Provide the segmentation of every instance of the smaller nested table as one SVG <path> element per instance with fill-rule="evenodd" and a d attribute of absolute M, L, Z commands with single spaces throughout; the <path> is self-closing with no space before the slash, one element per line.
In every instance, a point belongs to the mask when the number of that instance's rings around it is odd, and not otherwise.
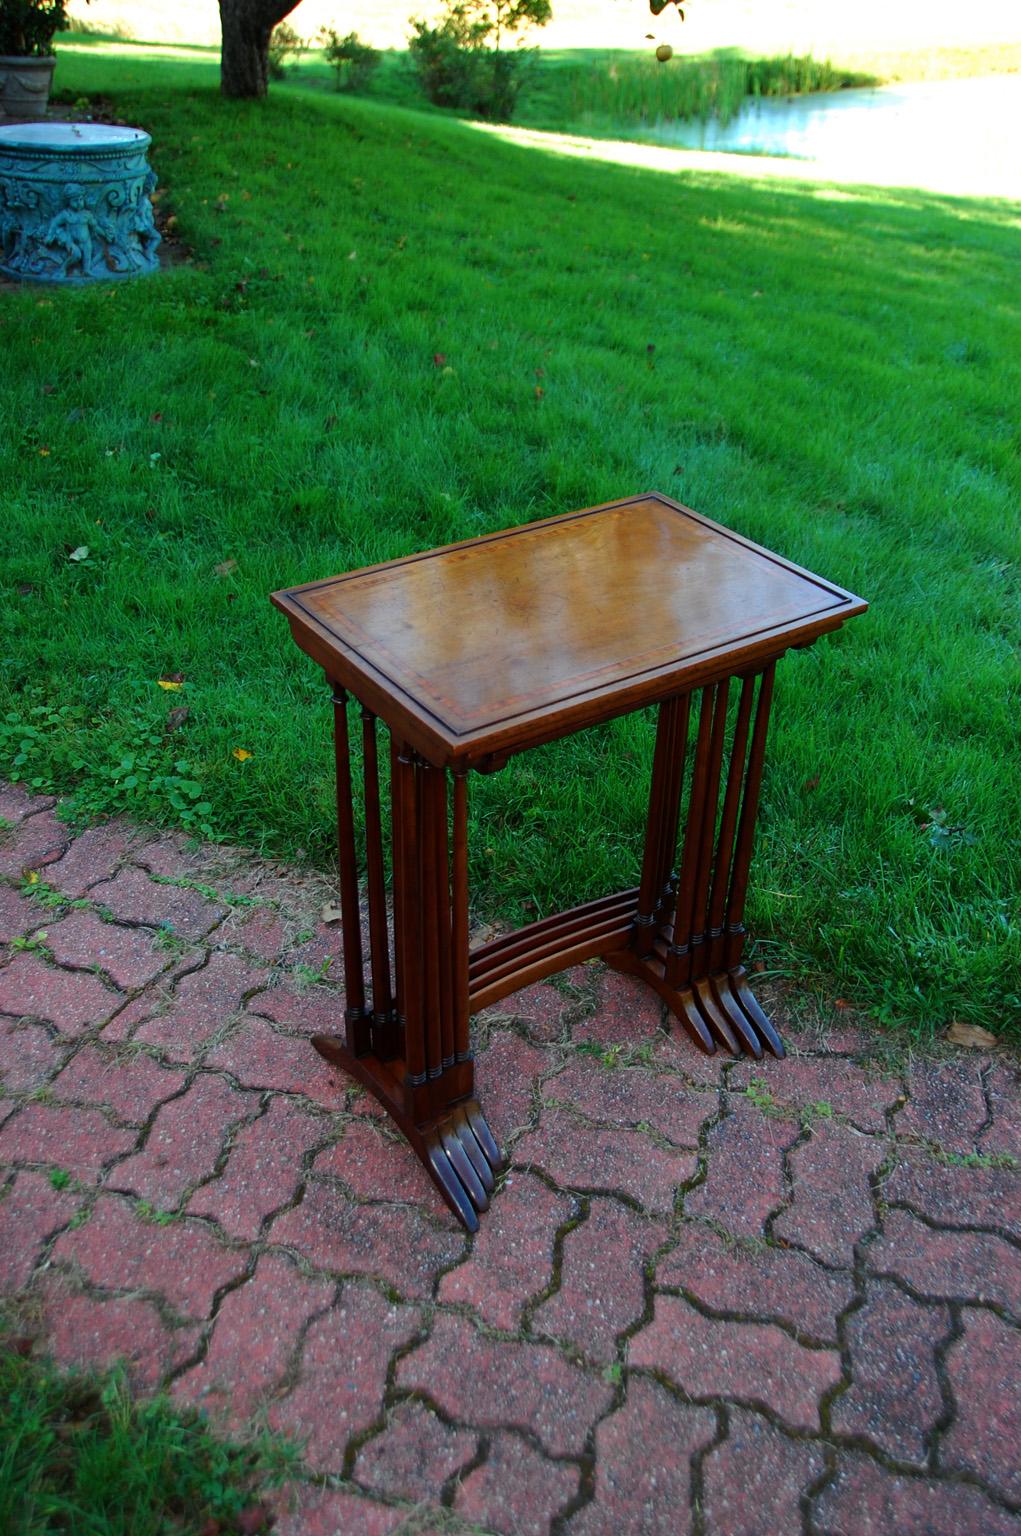
<path fill-rule="evenodd" d="M 744 911 L 776 660 L 790 647 L 806 645 L 865 609 L 867 603 L 660 494 L 650 494 L 516 528 L 272 594 L 299 646 L 323 666 L 333 691 L 346 1012 L 344 1035 L 315 1037 L 315 1049 L 367 1086 L 397 1122 L 456 1215 L 474 1232 L 503 1160 L 474 1094 L 469 1015 L 530 983 L 594 956 L 644 979 L 661 995 L 699 1050 L 783 1056 L 783 1046 L 748 986 L 741 962 Z M 659 707 L 640 883 L 469 949 L 467 794 L 469 773 L 497 771 L 518 753 L 648 705 Z M 360 706 L 369 954 L 364 956 L 348 714 L 350 695 Z M 379 771 L 381 756 L 390 764 L 392 949 Z M 390 736 L 381 754 L 378 722 Z"/>

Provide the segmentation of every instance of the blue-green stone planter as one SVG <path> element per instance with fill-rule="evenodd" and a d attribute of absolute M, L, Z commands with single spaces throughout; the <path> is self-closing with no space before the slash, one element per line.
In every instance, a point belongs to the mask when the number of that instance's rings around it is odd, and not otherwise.
<path fill-rule="evenodd" d="M 152 139 L 139 129 L 91 123 L 39 122 L 0 127 L 0 271 L 16 279 L 71 284 L 130 277 L 157 270 L 160 236 L 154 224 L 150 194 L 157 181 L 145 157 Z"/>

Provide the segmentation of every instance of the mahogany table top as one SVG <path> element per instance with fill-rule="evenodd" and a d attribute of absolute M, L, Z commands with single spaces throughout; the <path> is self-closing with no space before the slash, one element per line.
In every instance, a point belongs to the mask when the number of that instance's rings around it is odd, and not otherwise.
<path fill-rule="evenodd" d="M 474 766 L 760 663 L 838 627 L 868 606 L 864 601 L 658 493 L 651 493 L 489 535 L 274 593 L 271 600 L 288 616 L 296 642 L 431 761 L 440 764 Z"/>

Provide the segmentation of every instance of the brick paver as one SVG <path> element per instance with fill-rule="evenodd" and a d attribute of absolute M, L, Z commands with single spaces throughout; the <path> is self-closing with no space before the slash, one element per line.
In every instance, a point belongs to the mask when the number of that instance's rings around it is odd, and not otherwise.
<path fill-rule="evenodd" d="M 618 1536 L 622 1532 L 640 1531 L 645 1536 L 681 1536 L 692 1528 L 691 1469 L 692 1459 L 710 1444 L 716 1431 L 716 1417 L 711 1409 L 683 1405 L 659 1384 L 638 1378 L 631 1382 L 626 1403 L 601 1422 L 596 1433 L 596 1467 L 593 1499 L 569 1522 L 570 1536 Z"/>
<path fill-rule="evenodd" d="M 167 951 L 159 947 L 156 936 L 146 928 L 131 928 L 101 920 L 93 911 L 75 910 L 58 922 L 47 924 L 43 941 L 54 959 L 62 966 L 88 970 L 97 968 L 108 976 L 116 987 L 125 991 L 140 989 L 166 969 L 171 958 Z"/>
<path fill-rule="evenodd" d="M 848 1266 L 853 1262 L 855 1244 L 876 1224 L 869 1180 L 878 1172 L 885 1158 L 885 1146 L 880 1139 L 863 1136 L 844 1126 L 826 1121 L 814 1125 L 809 1140 L 795 1148 L 790 1155 L 794 1198 L 773 1224 L 773 1235 L 805 1249 L 816 1258 L 831 1265 Z"/>
<path fill-rule="evenodd" d="M 20 952 L 0 972 L 0 1013 L 16 1018 L 34 1018 L 48 1021 L 67 1038 L 76 1037 L 105 1022 L 124 1001 L 123 995 L 106 986 L 98 977 L 87 972 L 68 970 L 49 964 L 36 952 Z"/>
<path fill-rule="evenodd" d="M 305 1455 L 316 1471 L 340 1473 L 343 1469 L 345 1447 L 352 1436 L 367 1430 L 382 1416 L 387 1376 L 395 1352 L 407 1346 L 420 1331 L 423 1316 L 418 1308 L 394 1303 L 371 1286 L 346 1281 L 333 1308 L 315 1320 L 304 1338 L 294 1387 L 272 1410 L 271 1421 L 276 1427 L 307 1438 Z"/>
<path fill-rule="evenodd" d="M 467 1237 L 375 1102 L 312 1052 L 307 1035 L 342 1027 L 340 931 L 320 923 L 323 882 L 241 855 L 113 822 L 74 838 L 52 802 L 0 783 L 0 944 L 0 1167 L 0 1286 L 44 1350 L 66 1365 L 124 1359 L 139 1391 L 163 1386 L 238 1433 L 265 1421 L 302 1444 L 303 1472 L 273 1503 L 279 1536 L 352 1536 L 476 1530 L 499 1536 L 679 1536 L 811 1531 L 815 1535 L 1021 1536 L 1021 1394 L 1021 1096 L 1017 1060 L 1005 1050 L 920 1057 L 886 1074 L 869 1068 L 870 1036 L 861 1022 L 793 1036 L 787 1061 L 756 1063 L 700 1055 L 634 980 L 588 965 L 508 999 L 479 1020 L 477 1091 L 511 1162 L 476 1237 Z M 27 869 L 69 901 L 43 905 L 22 893 Z M 306 985 L 298 969 L 330 958 L 325 984 Z M 251 893 L 257 905 L 230 905 L 230 892 Z"/>
<path fill-rule="evenodd" d="M 261 1404 L 286 1375 L 299 1345 L 301 1334 L 310 1317 L 327 1309 L 335 1293 L 335 1284 L 326 1278 L 308 1279 L 288 1259 L 272 1254 L 262 1255 L 248 1284 L 227 1294 L 218 1311 L 205 1358 L 176 1381 L 174 1394 L 238 1425 Z"/>
<path fill-rule="evenodd" d="M 402 1403 L 395 1409 L 385 1429 L 362 1446 L 355 1463 L 353 1478 L 368 1490 L 410 1500 L 427 1499 L 438 1488 L 462 1471 L 474 1458 L 480 1441 L 473 1432 L 448 1426 L 420 1403 Z"/>
<path fill-rule="evenodd" d="M 763 1236 L 767 1219 L 783 1204 L 787 1194 L 784 1172 L 784 1152 L 801 1134 L 797 1120 L 766 1114 L 743 1098 L 735 1098 L 728 1116 L 710 1129 L 707 1139 L 707 1167 L 704 1182 L 685 1196 L 685 1214 L 715 1221 L 735 1235 L 756 1238 Z"/>
<path fill-rule="evenodd" d="M 921 1307 L 895 1286 L 878 1280 L 867 1285 L 864 1305 L 846 1318 L 845 1329 L 851 1360 L 851 1379 L 847 1388 L 832 1404 L 831 1423 L 834 1432 L 866 1441 L 898 1462 L 919 1466 L 927 1464 L 933 1432 L 944 1410 L 936 1362 L 937 1349 L 949 1338 L 951 1321 L 948 1309 L 941 1305 Z"/>
<path fill-rule="evenodd" d="M 579 1204 L 568 1195 L 553 1191 L 536 1176 L 516 1171 L 495 1203 L 489 1219 L 483 1222 L 470 1254 L 462 1264 L 445 1274 L 440 1282 L 439 1300 L 451 1303 L 463 1303 L 473 1306 L 483 1321 L 496 1328 L 515 1332 L 527 1304 L 549 1287 L 553 1279 L 555 1238 L 560 1227 L 576 1214 Z"/>
<path fill-rule="evenodd" d="M 728 1536 L 765 1536 L 769 1533 L 797 1532 L 802 1529 L 801 1508 L 807 1491 L 827 1467 L 823 1446 L 809 1441 L 792 1439 L 763 1418 L 739 1409 L 729 1408 L 726 1439 L 712 1450 L 702 1465 L 706 1530 Z"/>
<path fill-rule="evenodd" d="M 568 1462 L 551 1462 L 515 1434 L 499 1432 L 490 1436 L 486 1461 L 463 1477 L 454 1504 L 457 1513 L 473 1524 L 503 1536 L 546 1536 L 555 1517 L 577 1494 L 580 1481 L 580 1469 Z"/>
<path fill-rule="evenodd" d="M 40 872 L 55 862 L 66 850 L 71 840 L 70 828 L 58 819 L 51 809 L 40 809 L 17 821 L 15 829 L 0 841 L 0 877 L 18 880 L 33 872 Z"/>
<path fill-rule="evenodd" d="M 161 1210 L 170 1211 L 178 1206 L 186 1192 L 213 1174 L 231 1127 L 254 1116 L 259 1106 L 256 1094 L 239 1092 L 220 1076 L 200 1075 L 182 1096 L 170 1100 L 159 1109 L 143 1148 L 118 1166 L 109 1180 L 110 1187 L 136 1195 Z"/>
<path fill-rule="evenodd" d="M 130 1124 L 143 1124 L 157 1106 L 180 1093 L 186 1083 L 185 1072 L 168 1068 L 145 1053 L 127 1048 L 114 1049 L 102 1044 L 82 1046 L 52 1082 L 51 1091 L 55 1098 L 68 1103 L 97 1105 L 109 1108 L 116 1118 Z"/>
<path fill-rule="evenodd" d="M 300 1104 L 282 1097 L 272 1099 L 265 1114 L 236 1131 L 226 1164 L 218 1177 L 199 1187 L 188 1201 L 189 1212 L 214 1219 L 232 1239 L 255 1241 L 266 1218 L 294 1200 L 303 1181 L 302 1162 L 307 1154 L 331 1134 L 330 1119 L 311 1116 Z"/>
<path fill-rule="evenodd" d="M 42 1087 L 56 1073 L 66 1054 L 66 1043 L 56 1041 L 46 1026 L 28 1021 L 0 1020 L 0 1083 L 6 1093 L 30 1093 Z"/>
<path fill-rule="evenodd" d="M 819 1429 L 819 1401 L 841 1378 L 840 1358 L 834 1350 L 805 1348 L 776 1325 L 718 1320 L 705 1317 L 680 1298 L 664 1296 L 657 1298 L 653 1320 L 631 1339 L 628 1352 L 630 1366 L 661 1372 L 689 1397 L 704 1400 L 719 1397 L 772 1409 L 793 1429 Z"/>
<path fill-rule="evenodd" d="M 616 1358 L 618 1336 L 640 1320 L 645 1306 L 645 1270 L 654 1253 L 666 1240 L 668 1229 L 665 1223 L 635 1212 L 617 1200 L 599 1196 L 592 1197 L 585 1220 L 566 1234 L 563 1245 L 559 1288 L 532 1314 L 534 1331 L 575 1345 L 590 1359 L 610 1365 Z M 613 1285 L 607 1285 L 607 1276 L 614 1276 Z"/>
<path fill-rule="evenodd" d="M 14 1294 L 27 1285 L 48 1238 L 65 1227 L 81 1204 L 81 1196 L 69 1189 L 57 1190 L 45 1175 L 36 1171 L 26 1170 L 16 1174 L 0 1199 L 0 1294 Z"/>
<path fill-rule="evenodd" d="M 242 1276 L 250 1264 L 247 1251 L 227 1249 L 208 1226 L 194 1221 L 180 1221 L 164 1225 L 138 1219 L 127 1200 L 112 1195 L 100 1197 L 84 1225 L 63 1232 L 53 1248 L 52 1261 L 73 1267 L 94 1286 L 113 1291 L 145 1292 L 165 1299 L 181 1317 L 204 1318 L 210 1315 L 216 1293 Z"/>

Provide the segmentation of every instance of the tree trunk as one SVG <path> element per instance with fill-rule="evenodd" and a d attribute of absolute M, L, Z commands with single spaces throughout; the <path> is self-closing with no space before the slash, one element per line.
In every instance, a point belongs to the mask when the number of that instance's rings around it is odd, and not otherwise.
<path fill-rule="evenodd" d="M 219 0 L 222 35 L 221 66 L 221 93 L 228 98 L 260 98 L 266 95 L 268 80 L 268 47 L 273 27 L 296 7 L 297 0 Z"/>

